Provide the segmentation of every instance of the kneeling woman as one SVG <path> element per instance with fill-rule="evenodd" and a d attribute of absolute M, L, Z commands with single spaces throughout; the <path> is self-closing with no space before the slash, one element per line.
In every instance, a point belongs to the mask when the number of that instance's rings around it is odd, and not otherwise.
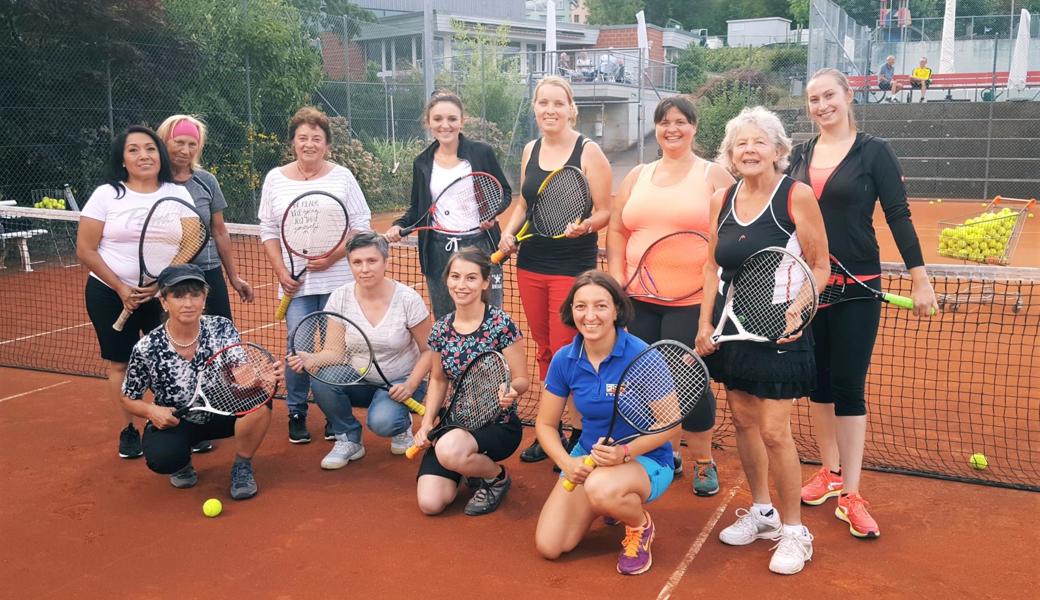
<path fill-rule="evenodd" d="M 431 445 L 427 437 L 434 425 L 435 418 L 446 399 L 450 382 L 458 378 L 468 363 L 482 353 L 496 351 L 504 355 L 512 375 L 511 385 L 503 400 L 513 402 L 529 388 L 527 365 L 520 330 L 507 313 L 487 302 L 491 270 L 490 257 L 481 250 L 469 246 L 457 252 L 447 263 L 444 276 L 447 289 L 456 309 L 435 322 L 428 343 L 430 349 L 435 352 L 426 402 L 427 412 L 414 438 L 417 447 Z M 497 509 L 512 483 L 505 469 L 497 463 L 511 456 L 519 446 L 522 437 L 521 424 L 514 409 L 503 410 L 496 422 L 475 431 L 452 429 L 437 439 L 431 448 L 424 453 L 417 480 L 417 498 L 420 509 L 427 515 L 439 514 L 455 500 L 462 477 L 466 477 L 476 491 L 465 507 L 465 514 L 472 516 L 487 514 Z"/>
<path fill-rule="evenodd" d="M 541 511 L 536 531 L 536 547 L 545 558 L 554 559 L 578 546 L 598 516 L 625 524 L 626 531 L 617 565 L 617 572 L 628 575 L 642 574 L 652 566 L 651 546 L 654 536 L 654 524 L 643 506 L 658 497 L 667 489 L 673 478 L 673 463 L 669 432 L 639 437 L 629 444 L 614 446 L 604 444 L 613 408 L 614 388 L 628 364 L 648 345 L 623 329 L 634 313 L 631 302 L 613 278 L 605 272 L 588 271 L 578 276 L 560 310 L 561 321 L 579 331 L 572 343 L 560 349 L 551 360 L 539 406 L 536 428 L 538 438 L 548 456 L 560 467 L 565 477 L 579 486 L 571 492 L 556 484 Z M 561 443 L 556 427 L 570 395 L 582 417 L 582 436 L 570 455 Z M 636 433 L 628 424 L 620 422 L 615 425 L 612 438 L 619 439 Z M 584 464 L 584 455 L 591 455 L 596 464 L 595 470 Z"/>

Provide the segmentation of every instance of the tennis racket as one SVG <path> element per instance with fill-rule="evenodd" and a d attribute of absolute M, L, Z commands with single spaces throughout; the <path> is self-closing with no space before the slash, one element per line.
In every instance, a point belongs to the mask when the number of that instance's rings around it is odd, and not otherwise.
<path fill-rule="evenodd" d="M 249 343 L 239 343 L 221 349 L 210 358 L 198 374 L 195 392 L 190 403 L 174 411 L 173 415 L 181 419 L 190 412 L 202 411 L 225 416 L 240 416 L 253 412 L 266 404 L 275 394 L 278 388 L 277 363 L 273 355 L 263 347 Z"/>
<path fill-rule="evenodd" d="M 709 378 L 707 367 L 697 354 L 684 344 L 671 340 L 664 340 L 653 344 L 636 356 L 624 370 L 615 388 L 613 410 L 605 439 L 607 444 L 614 446 L 626 444 L 643 435 L 655 434 L 674 428 L 693 410 L 708 388 Z M 615 441 L 612 437 L 619 417 L 637 432 Z M 564 478 L 563 487 L 568 491 L 574 491 L 576 484 Z M 584 461 L 587 466 L 595 468 L 596 464 L 591 456 L 586 456 Z"/>
<path fill-rule="evenodd" d="M 711 339 L 716 344 L 731 341 L 775 342 L 795 335 L 803 330 L 815 315 L 818 301 L 815 278 L 807 264 L 797 255 L 781 247 L 768 247 L 753 254 L 744 261 L 728 287 L 723 313 Z M 723 334 L 726 322 L 732 322 L 737 332 L 733 334 Z"/>
<path fill-rule="evenodd" d="M 335 195 L 321 191 L 312 191 L 302 194 L 290 202 L 283 217 L 281 228 L 281 241 L 288 254 L 290 275 L 298 282 L 306 271 L 306 261 L 329 257 L 345 239 L 349 228 L 349 219 L 345 206 Z M 275 315 L 276 322 L 284 319 L 292 298 L 291 294 L 285 292 Z M 300 270 L 296 271 L 294 256 L 305 260 L 304 265 Z"/>
<path fill-rule="evenodd" d="M 868 300 L 885 302 L 901 308 L 912 310 L 915 306 L 911 298 L 895 294 L 882 292 L 872 288 L 850 272 L 833 254 L 830 258 L 830 275 L 826 286 L 820 294 L 819 305 L 820 309 L 847 301 Z"/>
<path fill-rule="evenodd" d="M 144 221 L 139 242 L 139 287 L 145 287 L 156 281 L 159 273 L 168 266 L 189 263 L 196 258 L 205 246 L 209 236 L 207 229 L 202 219 L 193 206 L 186 201 L 173 197 L 165 197 L 153 204 Z M 133 311 L 125 308 L 112 326 L 115 331 L 123 331 L 126 323 Z"/>
<path fill-rule="evenodd" d="M 708 239 L 705 234 L 694 231 L 679 231 L 667 235 L 653 242 L 645 251 L 625 288 L 632 298 L 646 297 L 664 301 L 679 301 L 690 297 L 702 290 L 703 281 L 702 273 L 708 250 Z"/>
<path fill-rule="evenodd" d="M 590 216 L 592 208 L 592 199 L 588 180 L 582 171 L 576 167 L 568 165 L 549 174 L 539 187 L 537 199 L 529 209 L 527 220 L 515 237 L 517 244 L 536 235 L 552 239 L 564 238 L 567 224 L 578 223 Z M 491 257 L 492 263 L 501 264 L 507 256 L 505 252 L 497 251 Z"/>
<path fill-rule="evenodd" d="M 442 416 L 437 426 L 429 432 L 427 439 L 432 442 L 451 429 L 460 428 L 470 431 L 479 429 L 493 422 L 504 411 L 499 397 L 508 390 L 512 380 L 509 368 L 502 354 L 492 351 L 478 355 L 469 363 L 446 395 L 450 399 L 442 411 Z M 406 452 L 406 458 L 413 459 L 423 448 L 412 446 Z"/>
<path fill-rule="evenodd" d="M 290 333 L 288 344 L 289 354 L 295 354 L 302 358 L 305 371 L 312 377 L 325 383 L 336 386 L 363 384 L 372 385 L 389 391 L 392 385 L 380 368 L 369 340 L 364 332 L 353 322 L 339 314 L 327 311 L 319 311 L 307 315 Z M 425 407 L 410 397 L 402 403 L 415 414 L 425 415 Z M 374 371 L 379 378 L 375 381 L 365 378 Z"/>
<path fill-rule="evenodd" d="M 449 214 L 446 209 L 442 211 L 443 216 L 449 216 L 477 224 L 492 220 L 501 212 L 505 200 L 503 186 L 493 175 L 485 172 L 473 172 L 455 180 L 439 193 L 425 214 L 414 224 L 401 230 L 399 234 L 403 237 L 415 231 L 426 230 L 435 230 L 450 233 L 464 233 L 471 230 L 452 229 L 437 221 L 437 209 L 443 199 L 454 206 L 455 214 Z M 431 225 L 420 226 L 428 218 Z"/>

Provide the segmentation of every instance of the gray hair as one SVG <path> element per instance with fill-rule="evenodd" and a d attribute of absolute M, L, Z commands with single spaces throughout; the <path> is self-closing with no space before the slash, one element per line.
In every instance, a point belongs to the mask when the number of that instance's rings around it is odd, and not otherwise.
<path fill-rule="evenodd" d="M 888 55 L 886 58 L 886 62 L 890 60 L 894 60 L 895 58 L 895 56 L 893 55 Z"/>
<path fill-rule="evenodd" d="M 389 245 L 386 239 L 381 235 L 371 231 L 362 231 L 353 236 L 348 242 L 346 249 L 348 255 L 356 250 L 369 247 L 375 247 L 385 259 L 389 258 Z"/>
<path fill-rule="evenodd" d="M 752 125 L 762 130 L 773 142 L 779 154 L 779 158 L 773 167 L 781 173 L 787 168 L 792 147 L 792 142 L 786 133 L 782 122 L 776 114 L 761 106 L 754 107 L 746 107 L 735 117 L 726 124 L 725 135 L 719 147 L 717 161 L 722 166 L 734 175 L 740 175 L 732 161 L 732 153 L 736 132 L 746 125 Z"/>

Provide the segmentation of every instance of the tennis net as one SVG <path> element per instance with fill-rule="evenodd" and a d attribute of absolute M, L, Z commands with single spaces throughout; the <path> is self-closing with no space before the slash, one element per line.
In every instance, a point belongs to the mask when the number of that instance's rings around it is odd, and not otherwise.
<path fill-rule="evenodd" d="M 944 312 L 932 319 L 919 319 L 900 309 L 883 307 L 881 326 L 868 379 L 867 394 L 870 419 L 865 458 L 867 468 L 1040 491 L 1040 360 L 1036 348 L 1040 330 L 1040 269 L 935 265 L 928 267 Z M 82 297 L 88 271 L 78 263 L 75 250 L 78 217 L 76 213 L 0 206 L 0 239 L 4 269 L 0 271 L 0 365 L 98 377 L 105 373 Z M 273 322 L 278 290 L 258 238 L 258 226 L 231 224 L 230 228 L 240 274 L 255 287 L 257 300 L 249 306 L 231 298 L 236 322 L 245 340 L 261 344 L 277 353 L 285 353 L 286 324 Z M 392 249 L 390 275 L 426 294 L 413 237 Z M 798 402 L 792 423 L 802 460 L 819 460 L 806 402 Z M 511 262 L 506 264 L 505 308 L 527 332 Z M 734 444 L 734 432 L 724 394 L 720 393 L 716 443 L 726 448 Z M 899 265 L 885 264 L 884 285 L 887 290 L 906 295 L 910 287 L 909 277 Z M 521 416 L 529 423 L 534 418 L 540 387 L 537 381 L 520 405 Z M 969 462 L 974 452 L 986 455 L 989 468 L 976 471 Z M 536 374 L 533 341 L 526 339 L 530 373 Z"/>

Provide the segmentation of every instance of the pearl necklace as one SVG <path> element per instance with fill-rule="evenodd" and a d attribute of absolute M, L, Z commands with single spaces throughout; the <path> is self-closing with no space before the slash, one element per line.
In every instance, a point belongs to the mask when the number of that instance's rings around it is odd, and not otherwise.
<path fill-rule="evenodd" d="M 201 333 L 201 327 L 194 339 L 187 343 L 181 343 L 175 340 L 168 328 L 168 322 L 164 327 L 165 332 L 170 342 L 175 346 L 181 348 L 187 348 L 195 345 L 199 338 Z"/>

